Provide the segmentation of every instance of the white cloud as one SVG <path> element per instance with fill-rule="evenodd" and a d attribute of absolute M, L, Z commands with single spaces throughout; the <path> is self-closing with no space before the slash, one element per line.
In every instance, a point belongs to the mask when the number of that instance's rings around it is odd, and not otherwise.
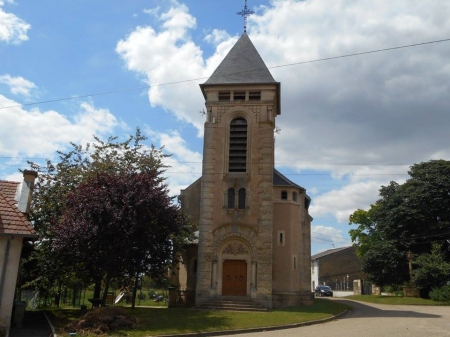
<path fill-rule="evenodd" d="M 4 75 L 0 75 L 0 83 L 4 83 L 10 86 L 11 93 L 15 94 L 19 94 L 28 97 L 30 96 L 30 91 L 36 87 L 34 83 L 25 79 L 22 77 L 13 77 L 8 74 Z"/>
<path fill-rule="evenodd" d="M 444 141 L 450 116 L 445 110 L 450 101 L 447 94 L 450 72 L 446 56 L 450 50 L 450 43 L 439 44 L 303 65 L 272 69 L 273 76 L 282 83 L 282 113 L 277 122 L 283 131 L 277 138 L 277 163 L 290 162 L 294 159 L 298 164 L 291 167 L 322 169 L 328 163 L 328 169 L 344 174 L 354 172 L 335 164 L 362 163 L 403 163 L 408 164 L 427 159 L 435 153 L 450 157 L 449 146 Z M 386 0 L 377 2 L 335 0 L 332 7 L 327 0 L 296 1 L 290 0 L 276 0 L 272 7 L 263 9 L 260 15 L 249 16 L 249 35 L 268 66 L 286 64 L 443 38 L 442 31 L 450 27 L 450 3 L 437 5 L 401 0 L 392 3 Z M 116 49 L 129 69 L 143 74 L 151 85 L 205 77 L 211 74 L 237 39 L 215 29 L 204 39 L 216 45 L 216 52 L 205 60 L 201 48 L 193 42 L 189 33 L 196 27 L 195 20 L 184 5 L 172 0 L 172 8 L 160 15 L 161 27 L 137 27 L 129 36 L 118 43 Z M 161 106 L 181 120 L 191 123 L 202 133 L 203 119 L 197 114 L 204 102 L 199 89 L 193 82 L 154 87 L 148 91 L 151 104 Z"/>
<path fill-rule="evenodd" d="M 91 103 L 84 102 L 79 105 L 77 115 L 72 119 L 54 110 L 41 111 L 40 109 L 32 109 L 28 111 L 21 107 L 0 109 L 0 135 L 0 154 L 4 156 L 18 157 L 20 156 L 31 157 L 35 156 L 42 157 L 53 157 L 55 151 L 64 149 L 72 142 L 84 144 L 92 140 L 92 135 L 102 136 L 110 134 L 114 128 L 120 126 L 119 122 L 109 110 L 94 107 Z M 2 95 L 0 95 L 0 106 L 13 106 L 18 104 Z"/>
<path fill-rule="evenodd" d="M 24 41 L 28 40 L 27 32 L 32 26 L 26 22 L 15 15 L 14 14 L 5 12 L 2 7 L 5 3 L 5 1 L 0 1 L 0 41 L 3 41 L 7 43 L 18 44 Z M 6 2 L 13 3 L 13 1 L 8 1 Z"/>
<path fill-rule="evenodd" d="M 190 123 L 198 129 L 200 135 L 203 131 L 203 117 L 197 112 L 203 109 L 204 100 L 196 83 L 203 83 L 227 53 L 235 40 L 228 40 L 218 45 L 216 53 L 210 60 L 204 60 L 202 50 L 192 41 L 189 32 L 196 27 L 196 20 L 189 12 L 187 7 L 173 0 L 171 9 L 160 15 L 161 26 L 159 31 L 150 26 L 138 27 L 128 36 L 117 44 L 116 51 L 124 60 L 128 69 L 139 73 L 145 76 L 147 82 L 152 86 L 149 90 L 149 98 L 152 106 L 161 106 L 175 115 L 179 120 Z M 168 85 L 157 85 L 175 82 L 186 79 L 191 80 L 196 79 L 200 80 Z"/>
<path fill-rule="evenodd" d="M 332 227 L 326 226 L 322 226 L 318 225 L 316 226 L 311 226 L 311 237 L 312 243 L 319 245 L 331 245 L 337 248 L 337 247 L 348 246 L 351 242 L 347 240 L 342 237 L 342 230 L 339 230 Z"/>
<path fill-rule="evenodd" d="M 358 208 L 366 208 L 378 198 L 378 190 L 381 184 L 387 184 L 389 180 L 404 181 L 406 172 L 409 165 L 434 158 L 450 159 L 450 139 L 448 135 L 450 97 L 449 93 L 450 69 L 448 62 L 450 42 L 433 44 L 325 61 L 271 69 L 274 78 L 281 83 L 281 115 L 276 119 L 281 132 L 276 138 L 276 162 L 278 167 L 289 167 L 295 171 L 314 170 L 329 172 L 334 179 L 348 179 L 348 184 L 339 189 L 326 192 L 326 188 L 319 186 L 310 192 L 315 195 L 310 211 L 313 217 L 332 215 L 345 224 L 349 215 Z M 443 33 L 450 29 L 450 2 L 413 2 L 409 0 L 387 1 L 334 0 L 331 5 L 329 0 L 298 1 L 294 0 L 273 0 L 272 7 L 262 8 L 256 14 L 249 17 L 248 30 L 251 39 L 269 67 L 313 60 L 448 38 Z M 161 27 L 138 27 L 127 37 L 119 42 L 116 49 L 125 62 L 128 69 L 142 74 L 150 85 L 209 76 L 237 40 L 218 30 L 212 31 L 204 39 L 216 46 L 215 54 L 205 59 L 202 50 L 191 38 L 190 33 L 197 25 L 185 6 L 173 0 L 171 9 L 159 16 Z M 167 86 L 152 87 L 149 91 L 150 103 L 161 106 L 181 120 L 194 125 L 201 135 L 203 120 L 197 112 L 203 105 L 203 98 L 198 87 L 192 82 Z"/>
<path fill-rule="evenodd" d="M 150 9 L 145 9 L 144 8 L 143 13 L 148 14 L 152 16 L 158 17 L 157 16 L 160 10 L 160 8 L 158 5 L 157 7 Z"/>
<path fill-rule="evenodd" d="M 333 190 L 317 196 L 313 199 L 313 203 L 310 208 L 310 213 L 315 217 L 325 216 L 331 214 L 341 223 L 348 223 L 349 215 L 359 208 L 366 209 L 378 199 L 378 191 L 380 187 L 380 183 L 373 181 L 369 181 L 367 182 L 363 182 L 351 183 L 338 190 Z"/>
<path fill-rule="evenodd" d="M 213 29 L 211 33 L 205 36 L 204 40 L 214 45 L 216 45 L 220 44 L 220 43 L 230 39 L 230 35 L 224 30 Z"/>
<path fill-rule="evenodd" d="M 277 138 L 277 162 L 292 162 L 292 153 L 298 153 L 296 168 L 330 169 L 341 174 L 353 172 L 354 166 L 345 168 L 341 164 L 380 164 L 403 163 L 408 164 L 427 159 L 437 152 L 446 157 L 450 156 L 445 127 L 450 121 L 450 116 L 446 110 L 450 100 L 447 94 L 450 74 L 446 56 L 450 50 L 450 42 L 426 46 L 282 68 L 272 70 L 274 77 L 282 83 L 282 113 L 277 122 L 282 131 Z M 401 0 L 393 3 L 385 1 L 372 2 L 362 1 L 334 1 L 331 9 L 328 1 L 314 0 L 305 2 L 289 1 L 274 1 L 274 8 L 269 9 L 260 16 L 254 15 L 249 18 L 252 39 L 268 65 L 275 65 L 312 60 L 444 38 L 442 27 L 450 28 L 450 4 L 432 6 L 428 3 Z"/>

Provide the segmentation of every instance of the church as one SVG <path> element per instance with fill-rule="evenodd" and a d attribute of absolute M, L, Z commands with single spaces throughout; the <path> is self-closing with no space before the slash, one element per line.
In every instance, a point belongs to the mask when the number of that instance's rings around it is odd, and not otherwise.
<path fill-rule="evenodd" d="M 172 276 L 172 283 L 187 294 L 188 301 L 198 307 L 222 298 L 252 301 L 264 309 L 312 304 L 313 296 L 310 288 L 311 276 L 311 217 L 308 212 L 311 199 L 305 189 L 291 181 L 274 168 L 274 133 L 277 118 L 281 115 L 280 83 L 275 81 L 244 29 L 243 34 L 207 81 L 199 86 L 205 99 L 206 113 L 204 132 L 202 177 L 180 192 L 180 201 L 182 210 L 198 228 L 198 240 L 190 244 L 181 256 L 182 261 Z"/>

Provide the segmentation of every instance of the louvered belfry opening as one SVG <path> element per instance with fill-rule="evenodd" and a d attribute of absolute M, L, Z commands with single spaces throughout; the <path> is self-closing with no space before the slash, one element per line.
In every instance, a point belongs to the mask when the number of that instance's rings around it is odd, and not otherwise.
<path fill-rule="evenodd" d="M 243 118 L 235 118 L 230 124 L 229 156 L 229 172 L 246 172 L 247 150 L 247 121 Z"/>

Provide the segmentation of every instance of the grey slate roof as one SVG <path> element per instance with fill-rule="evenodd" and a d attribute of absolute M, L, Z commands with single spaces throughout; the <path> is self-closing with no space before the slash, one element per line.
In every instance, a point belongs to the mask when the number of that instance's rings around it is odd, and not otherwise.
<path fill-rule="evenodd" d="M 304 190 L 304 188 L 296 184 L 290 180 L 278 171 L 279 170 L 274 169 L 273 176 L 273 185 L 276 186 L 287 186 L 296 187 L 300 189 Z"/>
<path fill-rule="evenodd" d="M 226 84 L 252 84 L 277 83 L 270 73 L 261 57 L 245 31 L 243 34 L 230 51 L 211 76 L 203 85 Z"/>
<path fill-rule="evenodd" d="M 333 254 L 346 249 L 352 248 L 352 246 L 348 246 L 350 247 L 345 247 L 337 248 L 326 250 L 324 251 L 311 256 L 311 260 L 316 260 L 325 256 Z"/>

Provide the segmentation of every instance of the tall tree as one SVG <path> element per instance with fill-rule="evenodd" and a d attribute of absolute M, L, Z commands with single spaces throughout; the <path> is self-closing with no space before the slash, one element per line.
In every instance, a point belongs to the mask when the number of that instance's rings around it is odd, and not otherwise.
<path fill-rule="evenodd" d="M 176 205 L 169 196 L 166 185 L 158 181 L 157 176 L 154 172 L 136 172 L 132 170 L 127 173 L 100 173 L 95 177 L 81 184 L 68 196 L 62 219 L 55 228 L 55 234 L 53 244 L 56 253 L 87 271 L 98 285 L 101 281 L 128 275 L 137 279 L 143 273 L 156 277 L 163 273 L 172 257 L 172 251 L 181 247 L 174 247 L 173 238 L 178 237 L 187 227 L 187 223 Z M 135 294 L 133 294 L 133 308 Z"/>
<path fill-rule="evenodd" d="M 431 252 L 433 242 L 443 246 L 443 253 L 446 260 L 450 261 L 450 193 L 450 162 L 443 160 L 433 160 L 431 161 L 412 165 L 409 172 L 410 178 L 403 184 L 392 182 L 386 186 L 382 186 L 380 190 L 380 198 L 368 211 L 360 210 L 355 211 L 350 217 L 350 225 L 358 224 L 358 228 L 350 230 L 352 241 L 356 244 L 358 253 L 362 260 L 363 269 L 374 282 L 379 285 L 391 285 L 400 284 L 409 280 L 409 276 L 405 269 L 407 265 L 406 255 L 409 250 L 416 256 Z M 383 273 L 383 268 L 391 271 Z M 379 277 L 383 274 L 387 277 Z"/>
<path fill-rule="evenodd" d="M 163 185 L 165 180 L 163 176 L 166 168 L 163 161 L 168 155 L 164 154 L 162 150 L 144 144 L 146 137 L 137 129 L 135 134 L 124 141 L 118 141 L 117 137 L 111 137 L 104 141 L 96 137 L 94 142 L 85 146 L 72 144 L 72 150 L 68 152 L 59 152 L 59 161 L 55 164 L 49 160 L 44 167 L 30 161 L 31 168 L 39 173 L 32 200 L 30 217 L 40 237 L 33 258 L 37 260 L 36 266 L 38 270 L 45 270 L 44 276 L 40 271 L 41 278 L 35 280 L 36 285 L 41 284 L 43 285 L 59 281 L 66 275 L 70 274 L 70 270 L 74 265 L 68 265 L 66 260 L 54 252 L 55 229 L 63 219 L 63 215 L 66 211 L 68 195 L 76 191 L 79 186 L 87 186 L 99 176 L 107 175 L 129 175 L 133 173 L 142 173 L 153 177 L 153 183 Z M 90 275 L 82 268 L 78 268 L 78 274 L 81 279 L 88 280 Z"/>

